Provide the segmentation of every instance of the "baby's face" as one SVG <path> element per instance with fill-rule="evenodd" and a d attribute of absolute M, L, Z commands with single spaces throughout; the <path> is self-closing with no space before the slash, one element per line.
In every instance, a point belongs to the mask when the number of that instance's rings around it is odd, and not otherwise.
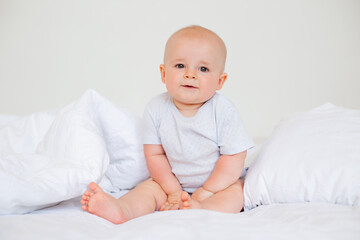
<path fill-rule="evenodd" d="M 174 100 L 175 104 L 190 105 L 198 104 L 201 105 L 208 100 L 214 95 L 215 91 L 221 89 L 226 79 L 227 75 L 223 72 L 225 60 L 225 54 L 218 41 L 214 37 L 183 35 L 175 37 L 168 42 L 166 49 L 164 60 L 164 64 L 160 66 L 163 84 L 165 83 L 168 91 Z"/>

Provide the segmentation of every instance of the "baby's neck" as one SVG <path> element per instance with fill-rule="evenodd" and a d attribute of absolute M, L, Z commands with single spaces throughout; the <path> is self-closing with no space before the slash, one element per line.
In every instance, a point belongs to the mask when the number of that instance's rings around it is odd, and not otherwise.
<path fill-rule="evenodd" d="M 195 116 L 198 111 L 204 103 L 194 104 L 187 104 L 181 103 L 174 101 L 174 103 L 177 108 L 182 115 L 186 117 L 191 117 Z"/>

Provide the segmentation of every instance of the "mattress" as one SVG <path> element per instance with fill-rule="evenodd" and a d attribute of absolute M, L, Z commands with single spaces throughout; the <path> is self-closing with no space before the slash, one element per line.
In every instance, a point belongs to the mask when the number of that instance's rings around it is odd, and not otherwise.
<path fill-rule="evenodd" d="M 56 206 L 35 211 L 29 214 L 0 216 L 0 239 L 114 239 L 172 239 L 176 240 L 193 239 L 293 239 L 360 239 L 360 208 L 341 205 L 317 203 L 277 204 L 257 207 L 251 210 L 235 214 L 228 214 L 205 210 L 182 210 L 158 212 L 134 219 L 120 225 L 115 225 L 103 219 L 81 210 L 79 197 L 63 202 Z"/>

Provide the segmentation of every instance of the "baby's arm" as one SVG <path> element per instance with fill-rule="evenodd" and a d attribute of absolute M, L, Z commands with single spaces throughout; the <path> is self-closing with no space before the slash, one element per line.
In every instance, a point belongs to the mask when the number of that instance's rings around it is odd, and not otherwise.
<path fill-rule="evenodd" d="M 217 162 L 213 171 L 207 181 L 203 184 L 202 189 L 212 193 L 216 193 L 220 191 L 225 189 L 234 183 L 240 178 L 244 165 L 246 155 L 247 151 L 242 152 L 234 155 L 221 155 Z"/>
<path fill-rule="evenodd" d="M 177 209 L 179 208 L 179 204 L 181 200 L 181 196 L 182 188 L 178 180 L 172 172 L 171 167 L 167 158 L 164 150 L 161 144 L 144 144 L 144 151 L 147 164 L 150 174 L 153 180 L 159 184 L 167 195 L 168 197 L 166 205 L 162 206 L 160 210 L 164 210 Z"/>

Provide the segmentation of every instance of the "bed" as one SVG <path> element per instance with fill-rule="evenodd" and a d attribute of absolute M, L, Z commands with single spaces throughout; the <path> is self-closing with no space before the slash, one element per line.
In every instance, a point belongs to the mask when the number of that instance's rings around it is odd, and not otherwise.
<path fill-rule="evenodd" d="M 322 203 L 278 204 L 263 206 L 237 214 L 226 214 L 202 210 L 158 212 L 132 220 L 121 225 L 115 225 L 101 218 L 82 211 L 79 206 L 79 197 L 50 208 L 40 210 L 24 215 L 12 215 L 0 217 L 0 239 L 302 239 L 359 239 L 360 233 L 360 209 L 354 207 Z"/>
<path fill-rule="evenodd" d="M 328 104 L 288 117 L 281 122 L 266 141 L 250 152 L 247 162 L 249 169 L 245 177 L 244 196 L 246 210 L 235 215 L 203 210 L 186 210 L 158 212 L 131 220 L 121 225 L 116 225 L 80 209 L 80 197 L 90 181 L 96 181 L 108 192 L 118 197 L 149 176 L 143 158 L 138 119 L 124 109 L 120 109 L 91 89 L 73 103 L 61 109 L 20 118 L 4 115 L 0 117 L 0 239 L 184 239 L 360 239 L 360 111 L 348 109 Z"/>

